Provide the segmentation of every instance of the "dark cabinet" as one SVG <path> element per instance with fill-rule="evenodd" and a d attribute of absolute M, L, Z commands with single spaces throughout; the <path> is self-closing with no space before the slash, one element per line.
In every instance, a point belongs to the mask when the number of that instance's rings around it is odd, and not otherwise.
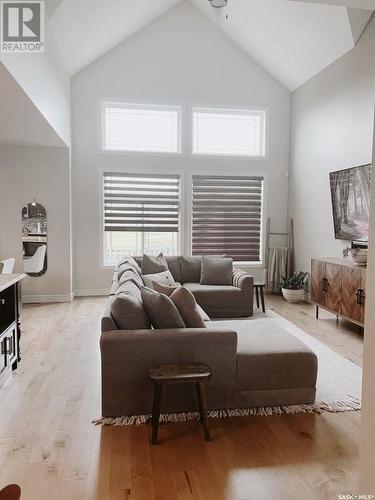
<path fill-rule="evenodd" d="M 10 374 L 11 371 L 17 368 L 18 361 L 20 360 L 19 345 L 20 336 L 19 315 L 19 296 L 18 283 L 14 283 L 9 286 L 0 292 L 0 386 Z"/>

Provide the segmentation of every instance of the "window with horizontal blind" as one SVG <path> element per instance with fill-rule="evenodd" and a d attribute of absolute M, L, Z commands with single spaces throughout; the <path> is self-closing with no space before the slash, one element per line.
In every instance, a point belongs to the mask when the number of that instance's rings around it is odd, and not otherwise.
<path fill-rule="evenodd" d="M 193 154 L 202 155 L 250 156 L 259 157 L 265 157 L 265 143 L 266 111 L 262 110 L 238 110 L 207 108 L 193 108 Z"/>
<path fill-rule="evenodd" d="M 229 176 L 195 175 L 193 179 L 192 200 L 192 255 L 209 255 L 226 254 L 236 261 L 261 262 L 261 238 L 262 216 L 263 177 L 255 176 Z"/>
<path fill-rule="evenodd" d="M 104 102 L 102 106 L 103 120 L 103 149 L 106 151 L 117 151 L 163 153 L 181 153 L 181 118 L 182 110 L 181 106 L 166 106 Z"/>
<path fill-rule="evenodd" d="M 103 179 L 104 189 L 104 265 L 116 265 L 121 258 L 128 255 L 155 254 L 162 252 L 166 255 L 177 254 L 178 250 L 179 217 L 180 211 L 180 175 L 170 175 L 114 173 L 104 173 Z"/>

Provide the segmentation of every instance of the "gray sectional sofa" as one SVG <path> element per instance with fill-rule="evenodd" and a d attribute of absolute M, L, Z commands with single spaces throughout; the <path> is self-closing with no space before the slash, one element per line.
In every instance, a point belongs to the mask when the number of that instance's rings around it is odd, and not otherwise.
<path fill-rule="evenodd" d="M 167 257 L 168 266 L 175 280 L 191 290 L 197 301 L 212 319 L 204 328 L 158 329 L 147 328 L 119 329 L 112 313 L 112 307 L 118 296 L 125 293 L 137 307 L 142 307 L 141 296 L 134 284 L 134 270 L 128 265 L 121 265 L 114 275 L 110 299 L 102 320 L 102 332 L 100 341 L 102 368 L 102 417 L 112 417 L 130 415 L 150 414 L 152 403 L 152 386 L 148 378 L 148 370 L 153 366 L 166 363 L 191 362 L 205 362 L 212 368 L 212 376 L 208 384 L 208 409 L 243 408 L 265 406 L 275 406 L 314 402 L 317 373 L 317 357 L 311 349 L 268 319 L 252 319 L 253 278 L 246 273 L 234 271 L 234 284 L 228 287 L 199 285 L 200 257 Z M 197 409 L 194 387 L 185 387 L 183 391 L 177 386 L 170 386 L 163 396 L 162 412 L 193 411 Z M 222 320 L 213 318 L 232 318 L 240 316 L 244 318 Z M 125 310 L 124 315 L 131 314 Z"/>

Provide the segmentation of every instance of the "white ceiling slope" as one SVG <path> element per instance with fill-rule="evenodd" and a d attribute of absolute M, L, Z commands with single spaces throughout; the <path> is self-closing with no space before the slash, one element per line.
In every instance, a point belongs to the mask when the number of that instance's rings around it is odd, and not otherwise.
<path fill-rule="evenodd" d="M 212 9 L 207 0 L 188 0 L 192 4 L 289 90 L 293 90 L 320 72 L 352 48 L 361 35 L 372 13 L 371 11 L 351 9 L 337 4 L 360 4 L 365 10 L 374 0 L 320 0 L 319 4 L 316 0 L 228 0 L 229 19 L 226 19 L 224 9 Z M 73 75 L 164 13 L 178 4 L 180 0 L 88 0 L 49 0 L 51 10 L 55 9 L 51 19 L 51 23 L 65 58 L 69 70 Z"/>
<path fill-rule="evenodd" d="M 47 12 L 50 18 L 53 15 L 61 4 L 63 0 L 45 0 L 47 11 Z"/>
<path fill-rule="evenodd" d="M 332 63 L 348 51 L 353 48 L 354 42 L 348 18 L 348 13 L 345 7 L 281 0 L 230 0 L 228 11 L 229 19 L 225 19 L 225 15 L 211 8 L 205 0 L 191 0 L 200 10 L 243 48 L 264 68 L 289 90 L 293 90 L 314 76 Z"/>
<path fill-rule="evenodd" d="M 357 43 L 364 31 L 374 12 L 364 9 L 358 9 L 348 8 L 347 10 L 351 29 L 354 43 L 355 44 Z"/>
<path fill-rule="evenodd" d="M 311 3 L 326 4 L 349 7 L 359 9 L 364 9 L 375 10 L 375 0 L 291 0 L 294 1 L 298 1 Z"/>
<path fill-rule="evenodd" d="M 51 18 L 51 23 L 64 55 L 68 69 L 72 75 L 107 52 L 179 3 L 181 0 L 81 0 L 63 0 Z"/>
<path fill-rule="evenodd" d="M 0 107 L 1 111 L 0 116 L 0 144 L 17 145 L 33 145 L 63 147 L 66 145 L 50 125 L 10 73 L 2 63 L 0 63 Z"/>

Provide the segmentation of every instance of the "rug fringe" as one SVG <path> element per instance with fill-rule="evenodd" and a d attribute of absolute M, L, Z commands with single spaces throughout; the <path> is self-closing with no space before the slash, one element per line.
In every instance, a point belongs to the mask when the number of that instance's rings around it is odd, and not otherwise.
<path fill-rule="evenodd" d="M 222 418 L 228 418 L 242 416 L 266 416 L 288 414 L 308 413 L 313 414 L 320 414 L 324 411 L 327 412 L 336 413 L 361 410 L 361 401 L 354 396 L 348 395 L 348 399 L 332 402 L 317 402 L 313 404 L 302 404 L 272 407 L 240 408 L 212 410 L 208 411 L 208 417 L 217 419 Z M 129 426 L 138 425 L 146 423 L 151 419 L 151 414 L 139 415 L 115 417 L 103 417 L 93 420 L 92 423 L 96 425 L 117 426 Z M 179 413 L 161 414 L 160 418 L 160 422 L 171 423 L 184 422 L 199 419 L 199 412 L 181 412 Z"/>

